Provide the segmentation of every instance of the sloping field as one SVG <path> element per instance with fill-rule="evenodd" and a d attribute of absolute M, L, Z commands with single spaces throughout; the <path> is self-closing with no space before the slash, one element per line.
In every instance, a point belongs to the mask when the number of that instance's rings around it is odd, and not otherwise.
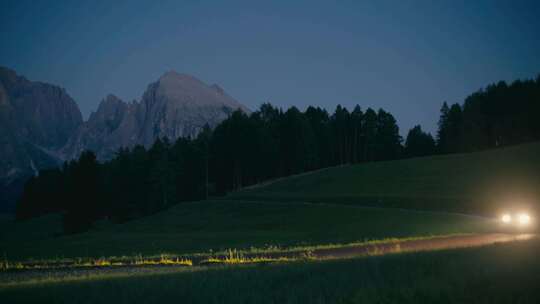
<path fill-rule="evenodd" d="M 249 249 L 255 246 L 263 251 L 277 247 L 315 246 L 333 243 L 340 244 L 390 238 L 405 238 L 492 231 L 497 226 L 489 219 L 461 215 L 359 207 L 342 205 L 330 205 L 263 203 L 228 201 L 204 201 L 206 202 L 183 203 L 155 215 L 123 224 L 98 223 L 94 229 L 86 233 L 75 235 L 61 235 L 61 216 L 49 216 L 19 223 L 13 222 L 4 222 L 0 236 L 0 255 L 10 261 L 26 261 L 30 259 L 56 259 L 84 257 L 134 256 L 138 255 L 153 256 L 165 253 L 178 255 L 232 249 Z"/>
<path fill-rule="evenodd" d="M 496 214 L 502 210 L 510 207 L 533 209 L 539 206 L 540 190 L 540 142 L 474 153 L 449 155 L 370 163 L 332 168 L 283 179 L 258 187 L 254 187 L 229 195 L 230 199 L 276 201 L 290 201 L 358 204 L 359 205 L 464 212 L 469 213 Z"/>
<path fill-rule="evenodd" d="M 471 212 L 489 208 L 495 210 L 504 203 L 532 205 L 538 192 L 540 143 L 480 153 L 433 157 L 332 168 L 277 181 L 232 194 L 224 199 L 180 204 L 154 215 L 122 224 L 100 221 L 88 232 L 76 235 L 61 234 L 61 215 L 51 215 L 22 222 L 14 222 L 12 218 L 0 218 L 0 251 L 3 268 L 0 278 L 0 297 L 11 303 L 40 301 L 93 303 L 162 302 L 182 299 L 186 302 L 328 303 L 357 302 L 475 302 L 500 303 L 514 302 L 535 303 L 540 298 L 535 288 L 539 264 L 534 254 L 539 246 L 538 237 L 491 233 L 501 228 L 495 218 L 444 212 L 448 210 Z M 132 261 L 154 261 L 159 256 L 167 262 L 179 257 L 193 259 L 193 263 L 163 264 L 133 264 Z M 229 249 L 235 249 L 232 263 L 216 261 Z M 444 250 L 449 248 L 492 245 L 483 248 Z M 257 262 L 241 260 L 251 257 L 268 257 Z M 443 212 L 410 210 L 405 208 L 439 210 Z M 409 253 L 418 250 L 435 250 L 428 253 Z M 299 258 L 281 259 L 301 253 Z"/>

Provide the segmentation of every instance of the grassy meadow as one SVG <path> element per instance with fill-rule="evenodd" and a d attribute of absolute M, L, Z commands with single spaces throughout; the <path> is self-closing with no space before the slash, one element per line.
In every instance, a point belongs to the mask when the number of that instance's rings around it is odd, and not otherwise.
<path fill-rule="evenodd" d="M 500 228 L 492 218 L 445 212 L 452 211 L 487 214 L 498 212 L 502 204 L 534 203 L 540 179 L 540 143 L 470 154 L 439 156 L 332 168 L 279 180 L 231 194 L 224 198 L 198 202 L 181 203 L 157 214 L 120 224 L 99 220 L 89 232 L 72 235 L 62 234 L 62 219 L 60 215 L 50 215 L 16 223 L 12 217 L 0 217 L 0 258 L 4 263 L 61 261 L 83 259 L 98 259 L 108 268 L 107 259 L 163 256 L 208 256 L 231 249 L 259 253 L 323 247 L 390 239 L 421 238 L 454 234 L 493 232 Z M 281 262 L 272 261 L 256 264 L 199 266 L 186 263 L 181 267 L 158 268 L 154 271 L 95 271 L 84 276 L 70 275 L 10 283 L 10 268 L 0 282 L 0 303 L 46 302 L 107 303 L 145 303 L 175 301 L 190 303 L 416 303 L 420 302 L 533 303 L 540 301 L 540 294 L 535 286 L 540 279 L 540 262 L 537 258 L 540 240 L 534 240 L 475 248 L 384 255 L 332 260 L 298 259 Z"/>
<path fill-rule="evenodd" d="M 539 303 L 540 295 L 537 285 L 540 278 L 540 262 L 537 257 L 540 247 L 540 243 L 537 239 L 532 241 L 495 245 L 486 247 L 416 253 L 396 254 L 386 256 L 324 261 L 298 262 L 279 264 L 181 268 L 172 272 L 163 273 L 118 275 L 114 276 L 102 275 L 73 279 L 32 282 L 18 285 L 0 286 L 0 298 L 5 303 L 45 302 L 66 303 L 159 303 L 167 302 L 198 303 L 444 303 Z"/>
<path fill-rule="evenodd" d="M 154 256 L 164 253 L 177 255 L 234 249 L 259 248 L 263 251 L 278 247 L 315 246 L 323 244 L 340 244 L 392 238 L 420 237 L 452 234 L 482 232 L 492 230 L 494 226 L 492 220 L 461 215 L 374 208 L 362 208 L 344 205 L 288 204 L 229 201 L 207 201 L 179 204 L 172 208 L 152 216 L 117 225 L 99 221 L 93 230 L 82 234 L 61 235 L 61 218 L 57 215 L 47 216 L 23 222 L 4 221 L 1 225 L 0 240 L 0 253 L 4 259 L 11 261 L 89 257 L 131 256 L 135 255 Z"/>
<path fill-rule="evenodd" d="M 508 207 L 518 207 L 540 210 L 540 143 L 534 143 L 474 153 L 437 156 L 391 161 L 377 162 L 331 168 L 278 180 L 263 186 L 252 187 L 229 195 L 230 199 L 273 201 L 337 203 L 430 210 L 453 211 L 493 215 Z"/>
<path fill-rule="evenodd" d="M 85 257 L 130 256 L 134 255 L 187 254 L 235 249 L 313 246 L 332 243 L 339 244 L 389 238 L 399 238 L 490 231 L 494 228 L 491 220 L 454 214 L 419 212 L 394 208 L 365 208 L 360 206 L 372 206 L 410 208 L 419 210 L 464 211 L 492 210 L 487 215 L 497 215 L 504 206 L 534 202 L 540 187 L 540 143 L 536 143 L 476 153 L 419 158 L 332 168 L 280 180 L 234 193 L 222 199 L 179 204 L 155 215 L 121 224 L 113 224 L 100 220 L 90 232 L 73 235 L 62 235 L 61 215 L 52 215 L 17 223 L 7 216 L 0 219 L 0 253 L 4 260 L 15 261 Z"/>

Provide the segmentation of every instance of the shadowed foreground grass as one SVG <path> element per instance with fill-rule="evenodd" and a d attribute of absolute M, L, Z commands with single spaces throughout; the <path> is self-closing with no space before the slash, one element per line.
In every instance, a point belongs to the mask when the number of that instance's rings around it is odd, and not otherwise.
<path fill-rule="evenodd" d="M 440 251 L 425 253 L 401 254 L 345 260 L 300 262 L 278 264 L 182 269 L 175 273 L 107 277 L 99 275 L 77 281 L 36 283 L 17 286 L 0 287 L 0 297 L 3 303 L 46 302 L 95 303 L 142 303 L 165 302 L 196 303 L 417 303 L 421 302 L 438 303 L 539 303 L 540 291 L 537 287 L 540 277 L 540 260 L 536 257 L 540 249 L 540 242 L 536 239 L 531 241 L 467 249 Z"/>

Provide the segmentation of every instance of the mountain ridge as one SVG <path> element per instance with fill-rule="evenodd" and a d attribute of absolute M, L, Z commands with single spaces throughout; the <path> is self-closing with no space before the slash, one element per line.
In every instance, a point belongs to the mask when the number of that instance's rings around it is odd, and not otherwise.
<path fill-rule="evenodd" d="M 229 113 L 239 109 L 249 114 L 249 109 L 228 95 L 222 88 L 215 84 L 210 86 L 193 76 L 173 71 L 167 71 L 157 81 L 150 83 L 139 101 L 126 102 L 112 94 L 107 95 L 100 103 L 97 110 L 91 114 L 89 118 L 61 150 L 64 159 L 76 158 L 83 150 L 90 149 L 95 152 L 100 160 L 106 160 L 112 158 L 115 152 L 122 147 L 131 147 L 138 144 L 148 147 L 158 138 L 167 137 L 172 140 L 182 137 L 196 137 L 206 124 L 212 128 L 228 117 Z"/>
<path fill-rule="evenodd" d="M 0 66 L 0 153 L 3 157 L 0 161 L 0 201 L 8 201 L 12 208 L 14 204 L 12 197 L 18 196 L 9 193 L 10 185 L 16 181 L 24 181 L 38 170 L 57 166 L 63 162 L 76 158 L 85 150 L 93 150 L 101 161 L 110 160 L 121 147 L 129 148 L 136 145 L 151 146 L 157 138 L 166 137 L 172 140 L 182 137 L 196 137 L 206 124 L 212 128 L 225 119 L 235 110 L 241 110 L 249 114 L 249 109 L 230 96 L 217 84 L 209 85 L 191 75 L 170 70 L 148 85 L 139 101 L 126 102 L 111 93 L 103 98 L 95 111 L 85 121 L 77 104 L 64 88 L 43 82 L 29 80 L 12 69 Z M 0 211 L 5 208 L 0 204 Z M 19 186 L 14 188 L 23 189 Z"/>

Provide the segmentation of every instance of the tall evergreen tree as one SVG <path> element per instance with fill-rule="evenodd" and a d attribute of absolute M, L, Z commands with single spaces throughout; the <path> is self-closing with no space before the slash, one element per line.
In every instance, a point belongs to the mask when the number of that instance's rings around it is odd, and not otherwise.
<path fill-rule="evenodd" d="M 86 230 L 90 227 L 92 222 L 106 212 L 103 203 L 100 199 L 101 195 L 101 189 L 99 171 L 99 166 L 96 159 L 96 155 L 91 151 L 84 151 L 81 155 L 78 161 L 72 164 L 69 169 L 68 176 L 68 191 L 67 196 L 71 202 L 68 206 L 64 218 L 64 228 L 66 232 L 78 232 Z"/>
<path fill-rule="evenodd" d="M 437 140 L 437 148 L 440 154 L 441 153 L 446 153 L 446 152 L 448 145 L 448 122 L 449 108 L 447 102 L 445 101 L 442 106 L 440 111 L 440 115 L 438 123 Z"/>
<path fill-rule="evenodd" d="M 381 109 L 377 112 L 377 122 L 376 145 L 376 160 L 385 160 L 396 159 L 400 156 L 401 148 L 401 142 L 402 140 L 399 134 L 399 128 L 395 119 L 391 114 Z"/>
<path fill-rule="evenodd" d="M 313 169 L 325 167 L 331 165 L 331 155 L 332 155 L 330 142 L 331 138 L 331 135 L 329 127 L 329 115 L 327 111 L 318 107 L 313 107 L 311 106 L 306 109 L 305 116 L 311 128 L 314 138 L 313 138 L 315 146 L 313 149 L 313 154 L 314 162 Z"/>
<path fill-rule="evenodd" d="M 364 155 L 363 160 L 366 161 L 372 161 L 376 159 L 377 145 L 377 141 L 378 121 L 377 114 L 372 108 L 368 108 L 364 115 L 362 133 L 364 153 L 362 154 Z"/>
<path fill-rule="evenodd" d="M 362 154 L 363 148 L 363 136 L 362 138 L 363 130 L 362 126 L 363 124 L 363 113 L 360 106 L 356 105 L 354 109 L 350 115 L 350 125 L 351 141 L 351 145 L 352 163 L 357 163 L 361 161 L 363 153 Z"/>
<path fill-rule="evenodd" d="M 431 135 L 432 134 L 426 133 L 422 130 L 420 125 L 416 125 L 411 129 L 409 131 L 406 139 L 405 146 L 405 157 L 416 157 L 430 155 L 434 155 L 436 148 L 435 141 Z"/>

